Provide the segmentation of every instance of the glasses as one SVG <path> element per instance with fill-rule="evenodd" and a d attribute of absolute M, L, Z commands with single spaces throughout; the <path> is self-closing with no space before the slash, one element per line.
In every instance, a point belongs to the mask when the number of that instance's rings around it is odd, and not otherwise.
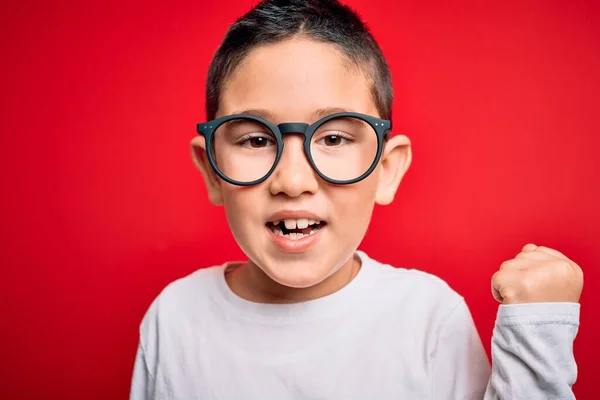
<path fill-rule="evenodd" d="M 344 185 L 359 182 L 368 176 L 375 168 L 381 156 L 383 144 L 388 138 L 392 122 L 368 115 L 351 112 L 342 112 L 329 115 L 312 124 L 300 123 L 283 123 L 276 125 L 258 116 L 242 114 L 224 116 L 208 122 L 197 124 L 197 132 L 205 137 L 208 160 L 217 175 L 229 183 L 240 186 L 249 186 L 258 184 L 266 180 L 275 169 L 281 157 L 284 147 L 283 136 L 289 134 L 304 135 L 304 152 L 311 166 L 321 178 L 330 183 Z"/>

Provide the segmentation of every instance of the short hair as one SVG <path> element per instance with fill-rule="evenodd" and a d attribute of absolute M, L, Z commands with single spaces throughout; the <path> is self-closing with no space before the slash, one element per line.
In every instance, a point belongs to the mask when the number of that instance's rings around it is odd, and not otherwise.
<path fill-rule="evenodd" d="M 391 121 L 393 98 L 393 90 L 390 69 L 380 47 L 363 21 L 353 10 L 335 0 L 263 0 L 229 27 L 222 42 L 215 53 L 209 68 L 206 86 L 206 113 L 209 120 L 214 119 L 218 111 L 221 93 L 225 83 L 232 75 L 252 50 L 263 45 L 273 44 L 297 37 L 305 37 L 316 41 L 333 45 L 349 61 L 361 70 L 370 81 L 372 97 L 380 117 Z"/>

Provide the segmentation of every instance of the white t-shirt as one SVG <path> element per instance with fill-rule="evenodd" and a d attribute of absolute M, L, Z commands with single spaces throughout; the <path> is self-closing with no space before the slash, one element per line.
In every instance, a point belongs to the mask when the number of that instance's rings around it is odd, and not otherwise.
<path fill-rule="evenodd" d="M 140 340 L 131 388 L 131 400 L 168 399 L 288 400 L 311 399 L 351 400 L 424 399 L 574 399 L 571 387 L 576 379 L 577 371 L 572 349 L 579 322 L 579 303 L 561 303 L 500 305 L 492 341 L 492 369 L 464 299 L 439 278 L 423 272 L 393 267 L 376 262 L 359 250 L 362 266 L 356 277 L 342 289 L 323 298 L 295 304 L 266 304 L 250 302 L 234 294 L 225 281 L 224 272 L 236 264 L 201 269 L 167 286 L 151 305 L 140 326 Z"/>

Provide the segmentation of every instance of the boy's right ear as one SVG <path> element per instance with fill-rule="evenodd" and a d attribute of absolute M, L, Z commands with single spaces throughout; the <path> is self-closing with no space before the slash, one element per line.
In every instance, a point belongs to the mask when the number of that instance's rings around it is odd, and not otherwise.
<path fill-rule="evenodd" d="M 204 179 L 207 188 L 209 199 L 212 204 L 219 206 L 223 204 L 223 198 L 221 188 L 221 181 L 210 165 L 206 151 L 206 147 L 205 138 L 202 136 L 197 136 L 191 140 L 191 146 L 192 158 L 196 166 L 200 171 Z"/>

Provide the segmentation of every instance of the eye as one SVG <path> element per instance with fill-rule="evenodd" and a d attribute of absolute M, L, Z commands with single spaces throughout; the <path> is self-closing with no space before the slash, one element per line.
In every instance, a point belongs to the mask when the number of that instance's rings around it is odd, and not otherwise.
<path fill-rule="evenodd" d="M 272 138 L 268 137 L 260 136 L 255 136 L 247 135 L 239 139 L 237 143 L 241 146 L 254 149 L 258 149 L 268 147 L 274 145 L 275 143 Z"/>
<path fill-rule="evenodd" d="M 321 138 L 321 139 L 317 141 L 317 144 L 322 145 L 328 147 L 338 147 L 350 143 L 351 139 L 340 132 L 326 135 Z"/>

